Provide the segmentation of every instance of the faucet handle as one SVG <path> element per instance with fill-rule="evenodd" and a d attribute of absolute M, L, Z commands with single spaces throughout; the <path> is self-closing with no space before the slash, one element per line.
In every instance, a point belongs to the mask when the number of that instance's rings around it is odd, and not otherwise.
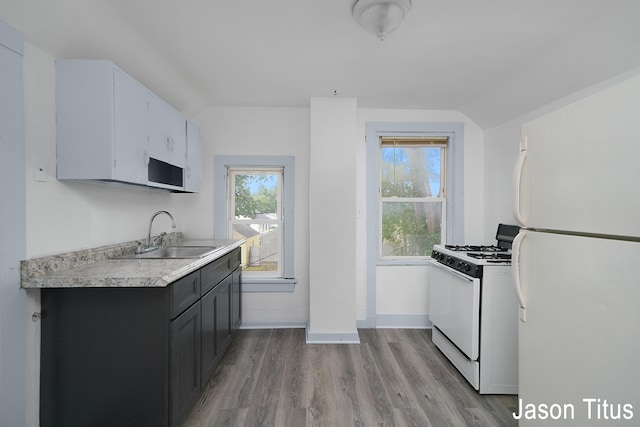
<path fill-rule="evenodd" d="M 153 244 L 151 245 L 158 247 L 163 246 L 164 235 L 165 237 L 167 233 L 165 232 L 161 232 L 154 240 Z"/>
<path fill-rule="evenodd" d="M 138 244 L 138 246 L 135 251 L 136 255 L 137 254 L 143 253 L 147 246 L 143 243 L 139 241 L 136 241 L 134 242 Z"/>

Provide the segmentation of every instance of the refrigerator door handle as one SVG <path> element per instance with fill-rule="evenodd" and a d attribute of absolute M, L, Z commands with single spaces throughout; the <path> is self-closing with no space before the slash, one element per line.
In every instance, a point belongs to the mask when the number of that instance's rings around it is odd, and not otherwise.
<path fill-rule="evenodd" d="M 526 227 L 526 221 L 520 209 L 520 188 L 523 168 L 527 155 L 527 136 L 521 138 L 520 145 L 520 153 L 517 160 L 513 176 L 513 214 L 518 224 L 522 227 Z"/>
<path fill-rule="evenodd" d="M 512 244 L 512 270 L 514 278 L 514 285 L 520 308 L 520 319 L 522 322 L 526 322 L 526 304 L 523 292 L 522 291 L 522 284 L 520 278 L 520 253 L 521 245 L 527 234 L 526 230 L 521 230 L 516 236 Z"/>

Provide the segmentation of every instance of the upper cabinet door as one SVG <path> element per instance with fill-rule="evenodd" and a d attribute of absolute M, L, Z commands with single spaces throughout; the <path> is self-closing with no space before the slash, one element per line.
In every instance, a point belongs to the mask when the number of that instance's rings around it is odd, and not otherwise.
<path fill-rule="evenodd" d="M 56 60 L 56 133 L 57 155 L 57 179 L 84 179 L 107 180 L 113 179 L 114 150 L 113 145 L 114 136 L 113 65 L 107 61 L 67 60 Z"/>
<path fill-rule="evenodd" d="M 187 152 L 186 137 L 185 118 L 160 98 L 152 94 L 149 95 L 150 139 L 150 157 L 172 165 L 184 168 L 186 165 L 186 150 Z"/>
<path fill-rule="evenodd" d="M 143 184 L 147 183 L 148 175 L 147 171 L 149 155 L 148 150 L 149 143 L 148 134 L 149 125 L 148 120 L 148 92 L 145 87 L 141 85 L 120 70 L 114 68 L 114 153 L 113 178 L 120 181 Z"/>
<path fill-rule="evenodd" d="M 187 120 L 186 124 L 187 146 L 187 166 L 185 170 L 185 175 L 184 190 L 188 192 L 200 192 L 200 171 L 201 167 L 200 162 L 200 130 L 196 125 Z"/>

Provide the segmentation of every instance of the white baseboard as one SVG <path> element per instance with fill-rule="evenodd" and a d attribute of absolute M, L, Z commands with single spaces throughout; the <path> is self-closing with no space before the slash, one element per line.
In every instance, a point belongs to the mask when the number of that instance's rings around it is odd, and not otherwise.
<path fill-rule="evenodd" d="M 259 321 L 243 321 L 239 329 L 294 329 L 305 328 L 307 331 L 307 343 L 359 343 L 359 338 L 357 332 L 349 333 L 309 333 L 308 323 L 301 321 L 286 322 L 270 321 L 265 322 Z M 369 316 L 365 319 L 357 320 L 357 329 L 382 329 L 386 328 L 409 329 L 430 329 L 432 325 L 428 315 L 418 314 L 384 314 L 375 316 Z"/>
<path fill-rule="evenodd" d="M 359 319 L 356 321 L 356 325 L 358 329 L 372 329 L 376 328 L 376 316 L 369 315 L 364 319 Z"/>
<path fill-rule="evenodd" d="M 296 321 L 292 322 L 246 322 L 244 320 L 239 329 L 293 329 L 306 328 L 307 324 L 306 322 L 300 322 Z"/>
<path fill-rule="evenodd" d="M 427 314 L 377 314 L 375 321 L 375 328 L 419 329 L 428 329 L 432 327 L 432 324 Z"/>
<path fill-rule="evenodd" d="M 306 331 L 306 344 L 359 344 L 360 342 L 358 333 L 356 328 L 355 332 L 347 333 L 313 333 L 309 332 L 309 328 L 307 326 Z"/>

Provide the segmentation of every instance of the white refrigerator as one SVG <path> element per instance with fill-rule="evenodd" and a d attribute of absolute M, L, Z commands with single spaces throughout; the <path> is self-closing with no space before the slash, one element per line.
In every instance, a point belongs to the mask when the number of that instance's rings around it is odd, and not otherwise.
<path fill-rule="evenodd" d="M 591 425 L 640 426 L 640 75 L 524 124 L 521 129 L 521 151 L 514 173 L 514 215 L 522 228 L 514 243 L 512 268 L 520 306 L 519 336 L 519 408 L 514 414 L 520 426 L 555 425 L 587 426 Z"/>

